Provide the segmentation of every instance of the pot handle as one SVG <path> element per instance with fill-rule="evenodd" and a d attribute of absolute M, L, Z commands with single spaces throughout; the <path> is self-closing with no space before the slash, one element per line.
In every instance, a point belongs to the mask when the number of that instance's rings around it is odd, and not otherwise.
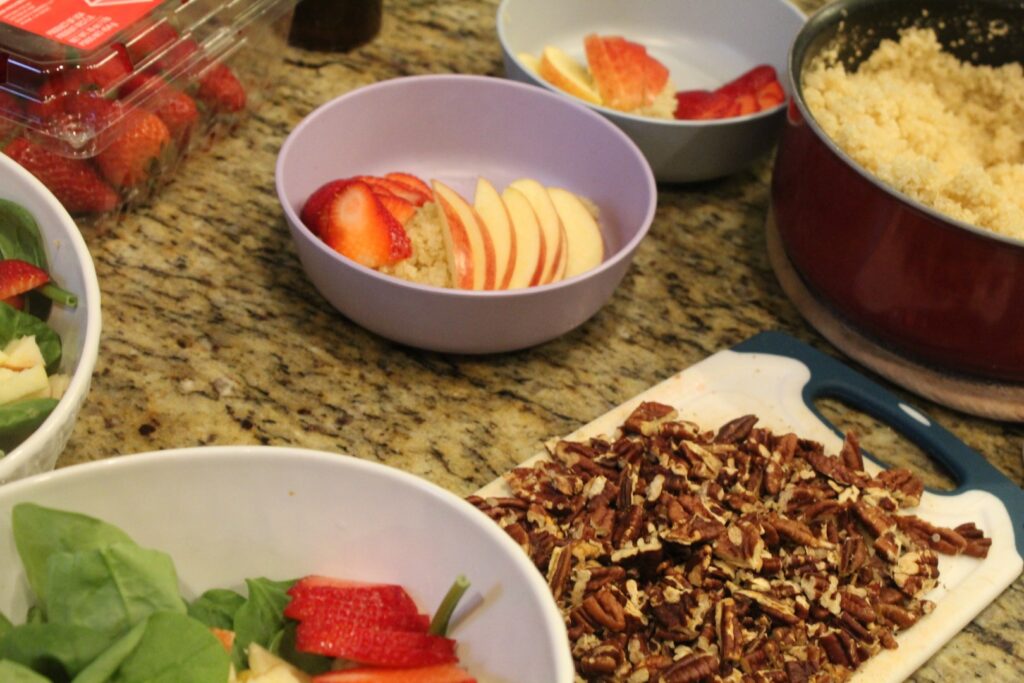
<path fill-rule="evenodd" d="M 840 362 L 785 334 L 778 332 L 765 332 L 737 345 L 734 351 L 772 354 L 800 361 L 810 370 L 810 377 L 803 389 L 802 398 L 810 411 L 842 438 L 843 433 L 824 417 L 813 403 L 816 399 L 828 397 L 839 399 L 887 424 L 922 449 L 927 455 L 940 463 L 952 473 L 958 485 L 955 491 L 928 490 L 935 495 L 957 495 L 970 490 L 981 490 L 992 494 L 1004 504 L 1013 523 L 1018 553 L 1024 558 L 1024 491 L 983 457 L 922 412 L 903 401 L 883 387 Z M 882 467 L 886 465 L 867 452 L 866 456 Z"/>

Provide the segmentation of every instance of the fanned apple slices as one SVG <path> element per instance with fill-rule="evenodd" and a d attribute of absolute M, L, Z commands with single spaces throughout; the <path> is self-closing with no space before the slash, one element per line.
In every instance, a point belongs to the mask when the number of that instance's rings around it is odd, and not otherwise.
<path fill-rule="evenodd" d="M 496 290 L 520 288 L 553 283 L 597 267 L 604 260 L 605 244 L 597 220 L 585 201 L 565 188 L 547 187 L 532 178 L 520 178 L 501 191 L 485 178 L 478 179 L 472 204 L 444 182 L 435 179 L 428 183 L 408 173 L 389 173 L 383 176 L 362 175 L 331 181 L 312 194 L 303 207 L 300 217 L 309 229 L 333 249 L 363 265 L 375 269 L 396 264 L 412 255 L 411 241 L 405 229 L 423 206 L 432 202 L 437 205 L 451 285 L 457 289 Z"/>

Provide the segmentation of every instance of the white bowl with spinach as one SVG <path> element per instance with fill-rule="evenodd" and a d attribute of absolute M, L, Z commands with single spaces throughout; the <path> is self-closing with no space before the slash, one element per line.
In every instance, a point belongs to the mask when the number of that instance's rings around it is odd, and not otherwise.
<path fill-rule="evenodd" d="M 236 635 L 230 658 L 238 670 L 246 668 L 250 642 L 286 652 L 283 583 L 308 575 L 402 585 L 422 612 L 434 612 L 457 576 L 464 575 L 471 584 L 452 617 L 447 635 L 456 640 L 459 663 L 481 683 L 573 683 L 574 671 L 565 627 L 545 580 L 520 547 L 497 524 L 462 498 L 411 474 L 358 458 L 293 448 L 223 445 L 126 456 L 62 468 L 0 487 L 0 629 L 0 674 L 20 671 L 25 682 L 128 683 L 186 681 L 190 683 L 225 683 L 229 658 L 213 641 L 206 626 L 231 629 Z M 165 669 L 162 677 L 145 677 L 153 667 Z M 74 514 L 51 514 L 42 508 L 54 508 Z M 20 669 L 49 673 L 42 679 Z"/>
<path fill-rule="evenodd" d="M 89 387 L 98 352 L 101 324 L 99 287 L 91 256 L 73 219 L 47 189 L 34 177 L 4 155 L 0 153 L 0 258 L 22 260 L 42 267 L 61 288 L 73 294 L 77 301 L 75 306 L 57 305 L 45 301 L 42 306 L 28 304 L 25 313 L 0 305 L 0 350 L 17 338 L 33 333 L 45 360 L 47 374 L 66 374 L 70 380 L 57 403 L 42 401 L 0 406 L 0 484 L 52 469 L 68 441 Z M 33 312 L 43 317 L 38 326 L 31 319 Z"/>

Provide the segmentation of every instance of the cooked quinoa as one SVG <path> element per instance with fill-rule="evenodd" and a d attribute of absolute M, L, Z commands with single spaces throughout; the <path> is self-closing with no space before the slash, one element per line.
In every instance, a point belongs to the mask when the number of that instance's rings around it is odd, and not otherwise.
<path fill-rule="evenodd" d="M 412 255 L 392 266 L 385 266 L 379 269 L 383 273 L 421 284 L 442 287 L 451 287 L 447 258 L 442 230 L 444 225 L 436 203 L 429 202 L 419 209 L 404 227 L 412 244 Z"/>
<path fill-rule="evenodd" d="M 1024 239 L 1024 70 L 1018 62 L 996 68 L 960 62 L 954 55 L 943 51 L 933 29 L 907 29 L 898 41 L 886 40 L 853 74 L 827 56 L 811 65 L 804 77 L 803 94 L 812 114 L 832 140 L 864 168 L 899 191 L 955 219 L 1014 237 Z"/>

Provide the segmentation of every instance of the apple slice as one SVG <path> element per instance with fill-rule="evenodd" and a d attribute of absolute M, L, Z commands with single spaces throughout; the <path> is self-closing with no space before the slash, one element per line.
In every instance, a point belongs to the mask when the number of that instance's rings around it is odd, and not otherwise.
<path fill-rule="evenodd" d="M 570 94 L 593 104 L 602 105 L 602 100 L 589 74 L 583 65 L 579 63 L 559 48 L 550 46 L 544 48 L 536 70 L 539 75 L 553 85 Z"/>
<path fill-rule="evenodd" d="M 501 196 L 490 182 L 479 177 L 475 191 L 474 208 L 484 227 L 489 234 L 494 247 L 495 259 L 495 274 L 494 281 L 496 289 L 507 289 L 513 273 L 517 252 L 516 236 L 510 216 Z"/>
<path fill-rule="evenodd" d="M 494 246 L 489 234 L 482 229 L 481 223 L 474 210 L 459 194 L 439 180 L 432 180 L 434 198 L 440 208 L 445 224 L 444 237 L 452 280 L 456 287 L 475 290 L 494 289 L 495 283 L 495 257 Z"/>
<path fill-rule="evenodd" d="M 507 187 L 502 194 L 502 200 L 505 205 L 515 233 L 516 247 L 516 256 L 507 287 L 509 289 L 522 288 L 539 284 L 543 269 L 545 250 L 544 237 L 532 206 L 522 192 L 512 187 Z"/>
<path fill-rule="evenodd" d="M 580 198 L 571 192 L 562 188 L 550 187 L 548 193 L 565 229 L 567 244 L 567 264 L 564 276 L 569 278 L 598 266 L 604 260 L 604 244 L 602 234 L 596 220 Z"/>
<path fill-rule="evenodd" d="M 543 269 L 539 284 L 546 284 L 554 281 L 565 269 L 565 257 L 562 252 L 565 248 L 564 230 L 557 212 L 544 186 L 536 180 L 523 178 L 513 182 L 510 186 L 523 193 L 533 208 L 544 237 L 545 248 Z"/>
<path fill-rule="evenodd" d="M 528 69 L 538 75 L 539 67 L 539 60 L 535 55 L 525 52 L 517 54 L 517 57 L 522 64 Z"/>

